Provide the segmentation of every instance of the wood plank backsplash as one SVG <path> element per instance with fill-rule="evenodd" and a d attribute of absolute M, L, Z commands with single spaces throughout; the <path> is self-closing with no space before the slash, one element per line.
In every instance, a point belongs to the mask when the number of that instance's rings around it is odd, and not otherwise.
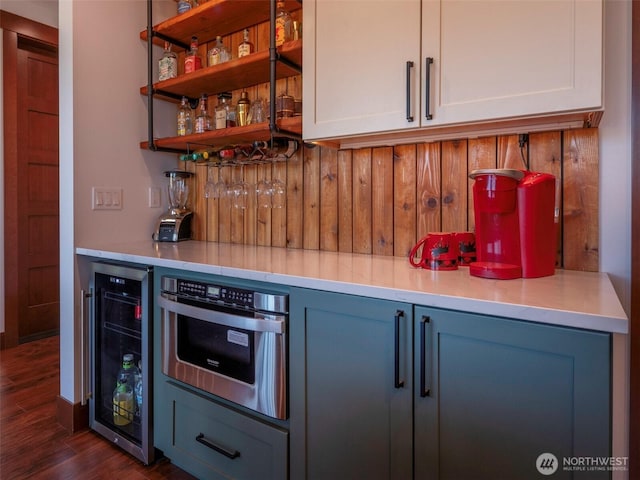
<path fill-rule="evenodd" d="M 190 163 L 186 167 L 195 173 L 195 194 L 191 197 L 195 213 L 194 238 L 199 240 L 382 255 L 406 256 L 419 238 L 432 231 L 465 231 L 474 229 L 472 185 L 467 173 L 478 168 L 522 168 L 524 159 L 530 170 L 551 173 L 558 179 L 558 194 L 561 219 L 558 234 L 558 267 L 572 270 L 597 271 L 599 267 L 598 230 L 598 129 L 580 129 L 530 134 L 522 151 L 516 135 L 511 135 L 398 146 L 340 150 L 325 147 L 303 148 L 289 161 L 265 165 L 220 168 Z M 287 184 L 287 201 L 284 208 L 258 208 L 254 197 L 247 209 L 235 209 L 228 199 L 205 199 L 203 192 L 208 175 L 213 182 L 220 177 L 229 182 L 242 176 L 246 182 L 255 185 L 259 179 L 281 179 Z"/>

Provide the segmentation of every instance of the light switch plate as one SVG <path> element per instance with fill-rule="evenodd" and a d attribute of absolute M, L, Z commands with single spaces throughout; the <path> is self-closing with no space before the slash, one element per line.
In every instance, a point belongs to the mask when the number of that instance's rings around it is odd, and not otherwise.
<path fill-rule="evenodd" d="M 148 203 L 150 208 L 159 208 L 161 205 L 161 189 L 158 187 L 149 187 L 148 194 Z"/>
<path fill-rule="evenodd" d="M 122 210 L 123 193 L 123 188 L 98 187 L 92 187 L 92 210 Z"/>

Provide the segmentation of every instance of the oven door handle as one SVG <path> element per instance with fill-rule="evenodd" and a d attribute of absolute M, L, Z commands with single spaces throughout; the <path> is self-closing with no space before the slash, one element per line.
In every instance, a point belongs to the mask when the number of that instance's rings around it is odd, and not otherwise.
<path fill-rule="evenodd" d="M 169 312 L 190 317 L 211 323 L 241 329 L 257 332 L 273 332 L 277 334 L 281 334 L 285 333 L 285 317 L 281 315 L 265 315 L 266 318 L 245 317 L 243 316 L 230 314 L 212 309 L 206 309 L 170 300 L 159 294 L 157 301 L 160 307 Z"/>

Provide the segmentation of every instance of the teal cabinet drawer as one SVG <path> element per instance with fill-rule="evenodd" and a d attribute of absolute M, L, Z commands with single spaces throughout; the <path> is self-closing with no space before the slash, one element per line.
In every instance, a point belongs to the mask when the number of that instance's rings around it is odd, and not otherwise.
<path fill-rule="evenodd" d="M 171 404 L 173 412 L 173 432 L 170 448 L 165 453 L 173 463 L 199 478 L 214 479 L 261 479 L 286 480 L 288 460 L 288 432 L 231 410 L 191 391 L 186 390 L 172 383 L 167 383 L 168 400 Z"/>

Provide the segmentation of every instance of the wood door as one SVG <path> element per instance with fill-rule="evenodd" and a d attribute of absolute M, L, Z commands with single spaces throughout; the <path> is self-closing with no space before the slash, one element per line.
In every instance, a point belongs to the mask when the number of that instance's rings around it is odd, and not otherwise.
<path fill-rule="evenodd" d="M 18 331 L 20 342 L 36 337 L 59 332 L 59 194 L 58 181 L 59 173 L 58 150 L 58 67 L 57 54 L 43 50 L 39 52 L 21 48 L 18 52 L 18 123 L 19 151 L 16 184 L 18 188 L 18 274 L 20 287 L 19 294 L 19 316 Z"/>
<path fill-rule="evenodd" d="M 4 168 L 5 210 L 4 214 L 5 246 L 4 256 L 5 288 L 5 330 L 2 336 L 3 348 L 59 332 L 59 282 L 58 117 L 58 77 L 57 30 L 2 11 L 3 36 L 4 112 Z"/>

